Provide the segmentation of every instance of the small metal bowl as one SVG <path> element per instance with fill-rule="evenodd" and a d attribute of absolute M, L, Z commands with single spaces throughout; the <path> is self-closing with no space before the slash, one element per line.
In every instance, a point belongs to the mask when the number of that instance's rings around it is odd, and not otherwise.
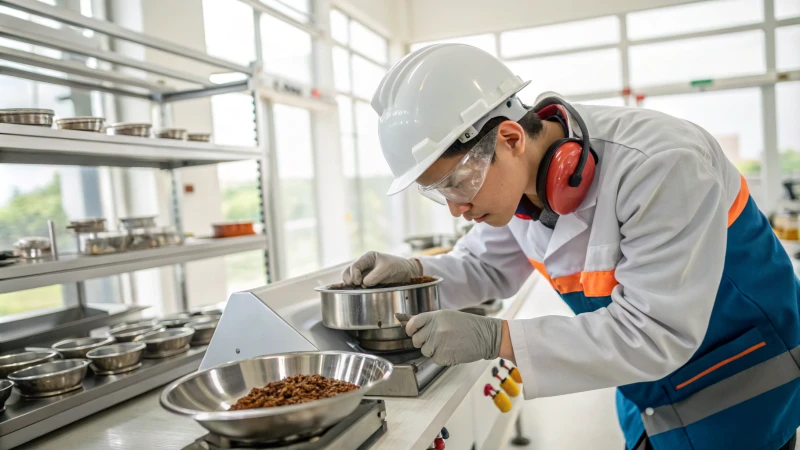
<path fill-rule="evenodd" d="M 46 127 L 51 127 L 53 123 L 54 111 L 49 109 L 19 108 L 13 109 L 4 109 L 0 110 L 0 123 L 16 124 L 23 125 L 30 125 Z"/>
<path fill-rule="evenodd" d="M 15 256 L 25 259 L 37 259 L 50 256 L 51 252 L 51 244 L 49 238 L 39 237 L 23 237 L 16 241 L 13 246 L 14 247 L 13 252 Z"/>
<path fill-rule="evenodd" d="M 79 220 L 69 222 L 71 224 L 65 228 L 72 229 L 76 233 L 91 233 L 104 232 L 106 228 L 106 218 L 90 218 Z"/>
<path fill-rule="evenodd" d="M 11 395 L 14 384 L 11 380 L 0 380 L 0 413 L 3 413 L 5 410 L 5 403 Z"/>
<path fill-rule="evenodd" d="M 79 338 L 63 340 L 53 345 L 51 348 L 59 353 L 65 358 L 85 358 L 87 354 L 90 350 L 115 343 L 115 339 L 112 337 L 87 337 L 85 338 Z"/>
<path fill-rule="evenodd" d="M 0 356 L 0 378 L 5 378 L 10 374 L 16 371 L 54 360 L 60 358 L 59 352 L 54 351 L 23 351 L 21 352 Z"/>
<path fill-rule="evenodd" d="M 174 328 L 161 331 L 150 332 L 144 336 L 141 340 L 147 347 L 144 354 L 144 358 L 163 358 L 176 355 L 184 352 L 188 350 L 193 336 L 196 331 L 192 328 L 185 327 L 183 328 Z"/>
<path fill-rule="evenodd" d="M 141 367 L 141 358 L 146 345 L 141 342 L 129 342 L 106 346 L 94 349 L 87 353 L 86 356 L 92 363 L 91 368 L 96 375 L 114 375 L 131 371 Z"/>
<path fill-rule="evenodd" d="M 186 313 L 179 313 L 162 317 L 158 322 L 160 324 L 168 328 L 179 328 L 183 327 L 192 320 L 192 316 Z"/>
<path fill-rule="evenodd" d="M 121 135 L 141 137 L 151 137 L 151 132 L 152 124 L 146 123 L 116 123 L 109 126 L 108 129 L 109 134 L 116 135 Z"/>
<path fill-rule="evenodd" d="M 182 140 L 186 140 L 187 134 L 187 129 L 170 128 L 160 129 L 156 134 L 156 137 L 161 138 L 167 139 Z"/>
<path fill-rule="evenodd" d="M 186 326 L 194 329 L 195 333 L 190 344 L 196 346 L 209 344 L 217 327 L 219 322 L 219 318 L 207 317 L 200 317 L 202 318 L 197 318 L 189 322 Z"/>
<path fill-rule="evenodd" d="M 59 129 L 65 130 L 88 131 L 101 133 L 105 131 L 105 118 L 99 117 L 76 117 L 70 118 L 59 119 L 55 121 L 56 125 Z"/>
<path fill-rule="evenodd" d="M 46 397 L 67 393 L 82 388 L 82 381 L 87 373 L 90 361 L 83 359 L 67 359 L 41 364 L 14 372 L 7 377 L 14 382 L 17 389 L 23 397 L 33 398 Z"/>
<path fill-rule="evenodd" d="M 143 324 L 139 323 L 137 324 L 125 325 L 112 329 L 109 333 L 110 336 L 115 338 L 118 342 L 135 342 L 141 340 L 145 334 L 153 332 L 164 331 L 165 327 L 158 324 L 149 323 Z"/>
<path fill-rule="evenodd" d="M 209 133 L 188 133 L 186 138 L 190 141 L 199 142 L 210 142 L 211 138 L 211 134 Z"/>

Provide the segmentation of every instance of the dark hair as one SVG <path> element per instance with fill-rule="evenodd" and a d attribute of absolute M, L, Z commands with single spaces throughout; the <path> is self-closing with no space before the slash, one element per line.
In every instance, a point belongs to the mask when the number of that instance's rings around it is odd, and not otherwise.
<path fill-rule="evenodd" d="M 449 158 L 464 155 L 469 151 L 487 134 L 501 123 L 510 119 L 500 116 L 491 119 L 484 125 L 476 137 L 465 143 L 463 143 L 457 140 L 443 153 L 442 157 Z M 518 122 L 521 126 L 529 138 L 535 138 L 543 129 L 543 124 L 537 113 L 530 109 Z"/>

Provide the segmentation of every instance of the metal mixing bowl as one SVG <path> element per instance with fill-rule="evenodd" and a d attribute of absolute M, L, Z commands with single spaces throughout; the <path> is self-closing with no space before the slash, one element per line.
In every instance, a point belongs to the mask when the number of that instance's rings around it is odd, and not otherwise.
<path fill-rule="evenodd" d="M 68 339 L 59 342 L 53 345 L 52 349 L 60 353 L 65 358 L 85 358 L 87 353 L 93 349 L 114 343 L 115 339 L 112 337 L 87 337 L 85 338 Z"/>
<path fill-rule="evenodd" d="M 141 366 L 141 358 L 146 345 L 141 342 L 130 342 L 105 346 L 94 349 L 88 352 L 86 356 L 92 363 L 91 367 L 96 375 L 112 375 L 127 372 L 135 369 Z"/>
<path fill-rule="evenodd" d="M 7 377 L 12 380 L 22 396 L 35 398 L 53 396 L 69 392 L 78 389 L 82 386 L 82 381 L 86 375 L 90 361 L 83 359 L 66 359 L 42 364 L 17 371 Z"/>
<path fill-rule="evenodd" d="M 171 128 L 160 129 L 156 134 L 156 137 L 160 138 L 180 140 L 186 140 L 187 134 L 187 129 Z"/>
<path fill-rule="evenodd" d="M 165 330 L 165 327 L 159 324 L 149 323 L 135 323 L 133 324 L 120 326 L 113 329 L 109 332 L 110 336 L 115 338 L 118 342 L 132 342 L 141 340 L 145 334 L 152 332 Z"/>
<path fill-rule="evenodd" d="M 0 123 L 4 123 L 26 125 L 33 125 L 38 126 L 51 127 L 53 122 L 54 111 L 49 109 L 21 108 L 17 108 L 13 109 L 0 109 Z"/>
<path fill-rule="evenodd" d="M 299 352 L 258 357 L 226 364 L 185 376 L 165 389 L 160 398 L 163 407 L 172 412 L 192 417 L 202 426 L 212 432 L 235 439 L 244 440 L 272 441 L 299 434 L 311 434 L 321 431 L 343 419 L 354 411 L 367 391 L 389 378 L 392 371 L 392 364 L 382 358 L 373 355 L 345 352 Z M 319 375 L 356 384 L 360 389 L 328 398 L 295 405 L 234 411 L 228 411 L 229 407 L 251 390 L 296 374 Z"/>
<path fill-rule="evenodd" d="M 182 353 L 188 350 L 193 336 L 196 331 L 192 328 L 185 327 L 183 328 L 173 328 L 160 331 L 151 332 L 143 336 L 141 342 L 147 345 L 144 356 L 146 358 L 161 358 L 171 356 Z"/>
<path fill-rule="evenodd" d="M 5 378 L 10 374 L 16 371 L 54 360 L 60 358 L 59 352 L 54 351 L 23 351 L 21 352 L 0 356 L 0 379 Z"/>
<path fill-rule="evenodd" d="M 400 327 L 400 322 L 395 318 L 395 313 L 414 315 L 424 312 L 432 311 L 440 309 L 438 286 L 442 281 L 442 277 L 434 277 L 434 281 L 420 284 L 387 288 L 346 290 L 342 289 L 332 289 L 333 285 L 319 287 L 315 289 L 321 294 L 322 322 L 328 328 L 344 330 L 361 330 Z"/>
<path fill-rule="evenodd" d="M 158 323 L 168 328 L 179 328 L 183 327 L 192 320 L 192 316 L 187 313 L 179 313 L 162 317 L 158 321 Z"/>
<path fill-rule="evenodd" d="M 208 317 L 202 316 L 191 321 L 185 326 L 195 329 L 195 333 L 191 342 L 191 345 L 207 345 L 209 344 L 218 325 L 219 321 L 219 317 Z"/>
<path fill-rule="evenodd" d="M 5 403 L 11 395 L 14 384 L 11 380 L 0 380 L 0 414 L 5 410 Z"/>
<path fill-rule="evenodd" d="M 57 119 L 55 122 L 58 129 L 96 132 L 105 132 L 106 125 L 105 124 L 105 119 L 101 117 L 76 117 L 72 118 Z"/>
<path fill-rule="evenodd" d="M 115 123 L 108 127 L 109 133 L 115 135 L 122 135 L 142 137 L 150 137 L 151 133 L 152 124 L 146 123 Z"/>

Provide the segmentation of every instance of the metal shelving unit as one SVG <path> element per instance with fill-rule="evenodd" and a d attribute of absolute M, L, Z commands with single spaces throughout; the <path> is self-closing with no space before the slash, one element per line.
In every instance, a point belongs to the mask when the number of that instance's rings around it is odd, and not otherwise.
<path fill-rule="evenodd" d="M 234 161 L 253 160 L 259 162 L 258 181 L 262 200 L 260 216 L 264 222 L 265 234 L 216 240 L 190 240 L 184 245 L 101 256 L 61 255 L 59 260 L 0 268 L 0 294 L 55 284 L 78 282 L 78 306 L 85 306 L 82 285 L 83 280 L 168 265 L 177 265 L 176 276 L 177 289 L 184 307 L 188 310 L 183 262 L 254 250 L 263 250 L 269 279 L 270 275 L 269 231 L 268 214 L 266 140 L 264 127 L 256 127 L 258 145 L 254 147 L 238 147 L 192 142 L 110 135 L 27 126 L 0 124 L 0 163 L 132 167 L 152 167 L 168 171 L 171 184 L 172 225 L 181 233 L 181 186 L 176 168 Z M 128 29 L 107 21 L 84 16 L 76 12 L 32 0 L 0 0 L 0 5 L 56 21 L 64 25 L 88 29 L 112 39 L 128 41 L 219 70 L 241 74 L 241 80 L 218 85 L 196 74 L 139 60 L 108 50 L 106 46 L 93 46 L 75 39 L 71 30 L 50 28 L 29 21 L 8 16 L 0 16 L 0 36 L 82 57 L 96 59 L 99 64 L 85 64 L 73 58 L 60 59 L 5 47 L 0 48 L 0 59 L 16 63 L 13 67 L 0 66 L 0 74 L 116 95 L 151 100 L 159 127 L 172 125 L 168 103 L 234 92 L 249 92 L 255 95 L 251 80 L 256 69 L 212 56 L 200 51 Z M 120 67 L 136 69 L 147 74 L 143 79 L 115 69 Z"/>

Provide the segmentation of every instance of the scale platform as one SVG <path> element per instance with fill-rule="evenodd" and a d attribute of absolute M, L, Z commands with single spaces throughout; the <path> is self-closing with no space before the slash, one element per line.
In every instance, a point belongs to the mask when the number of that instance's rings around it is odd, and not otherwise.
<path fill-rule="evenodd" d="M 311 437 L 297 437 L 293 439 L 267 443 L 251 442 L 237 442 L 212 433 L 206 434 L 188 446 L 184 450 L 241 450 L 263 449 L 286 450 L 338 450 L 342 449 L 365 450 L 371 447 L 373 443 L 385 433 L 387 429 L 385 403 L 381 400 L 374 400 L 364 399 L 354 412 L 340 422 L 318 435 Z"/>

